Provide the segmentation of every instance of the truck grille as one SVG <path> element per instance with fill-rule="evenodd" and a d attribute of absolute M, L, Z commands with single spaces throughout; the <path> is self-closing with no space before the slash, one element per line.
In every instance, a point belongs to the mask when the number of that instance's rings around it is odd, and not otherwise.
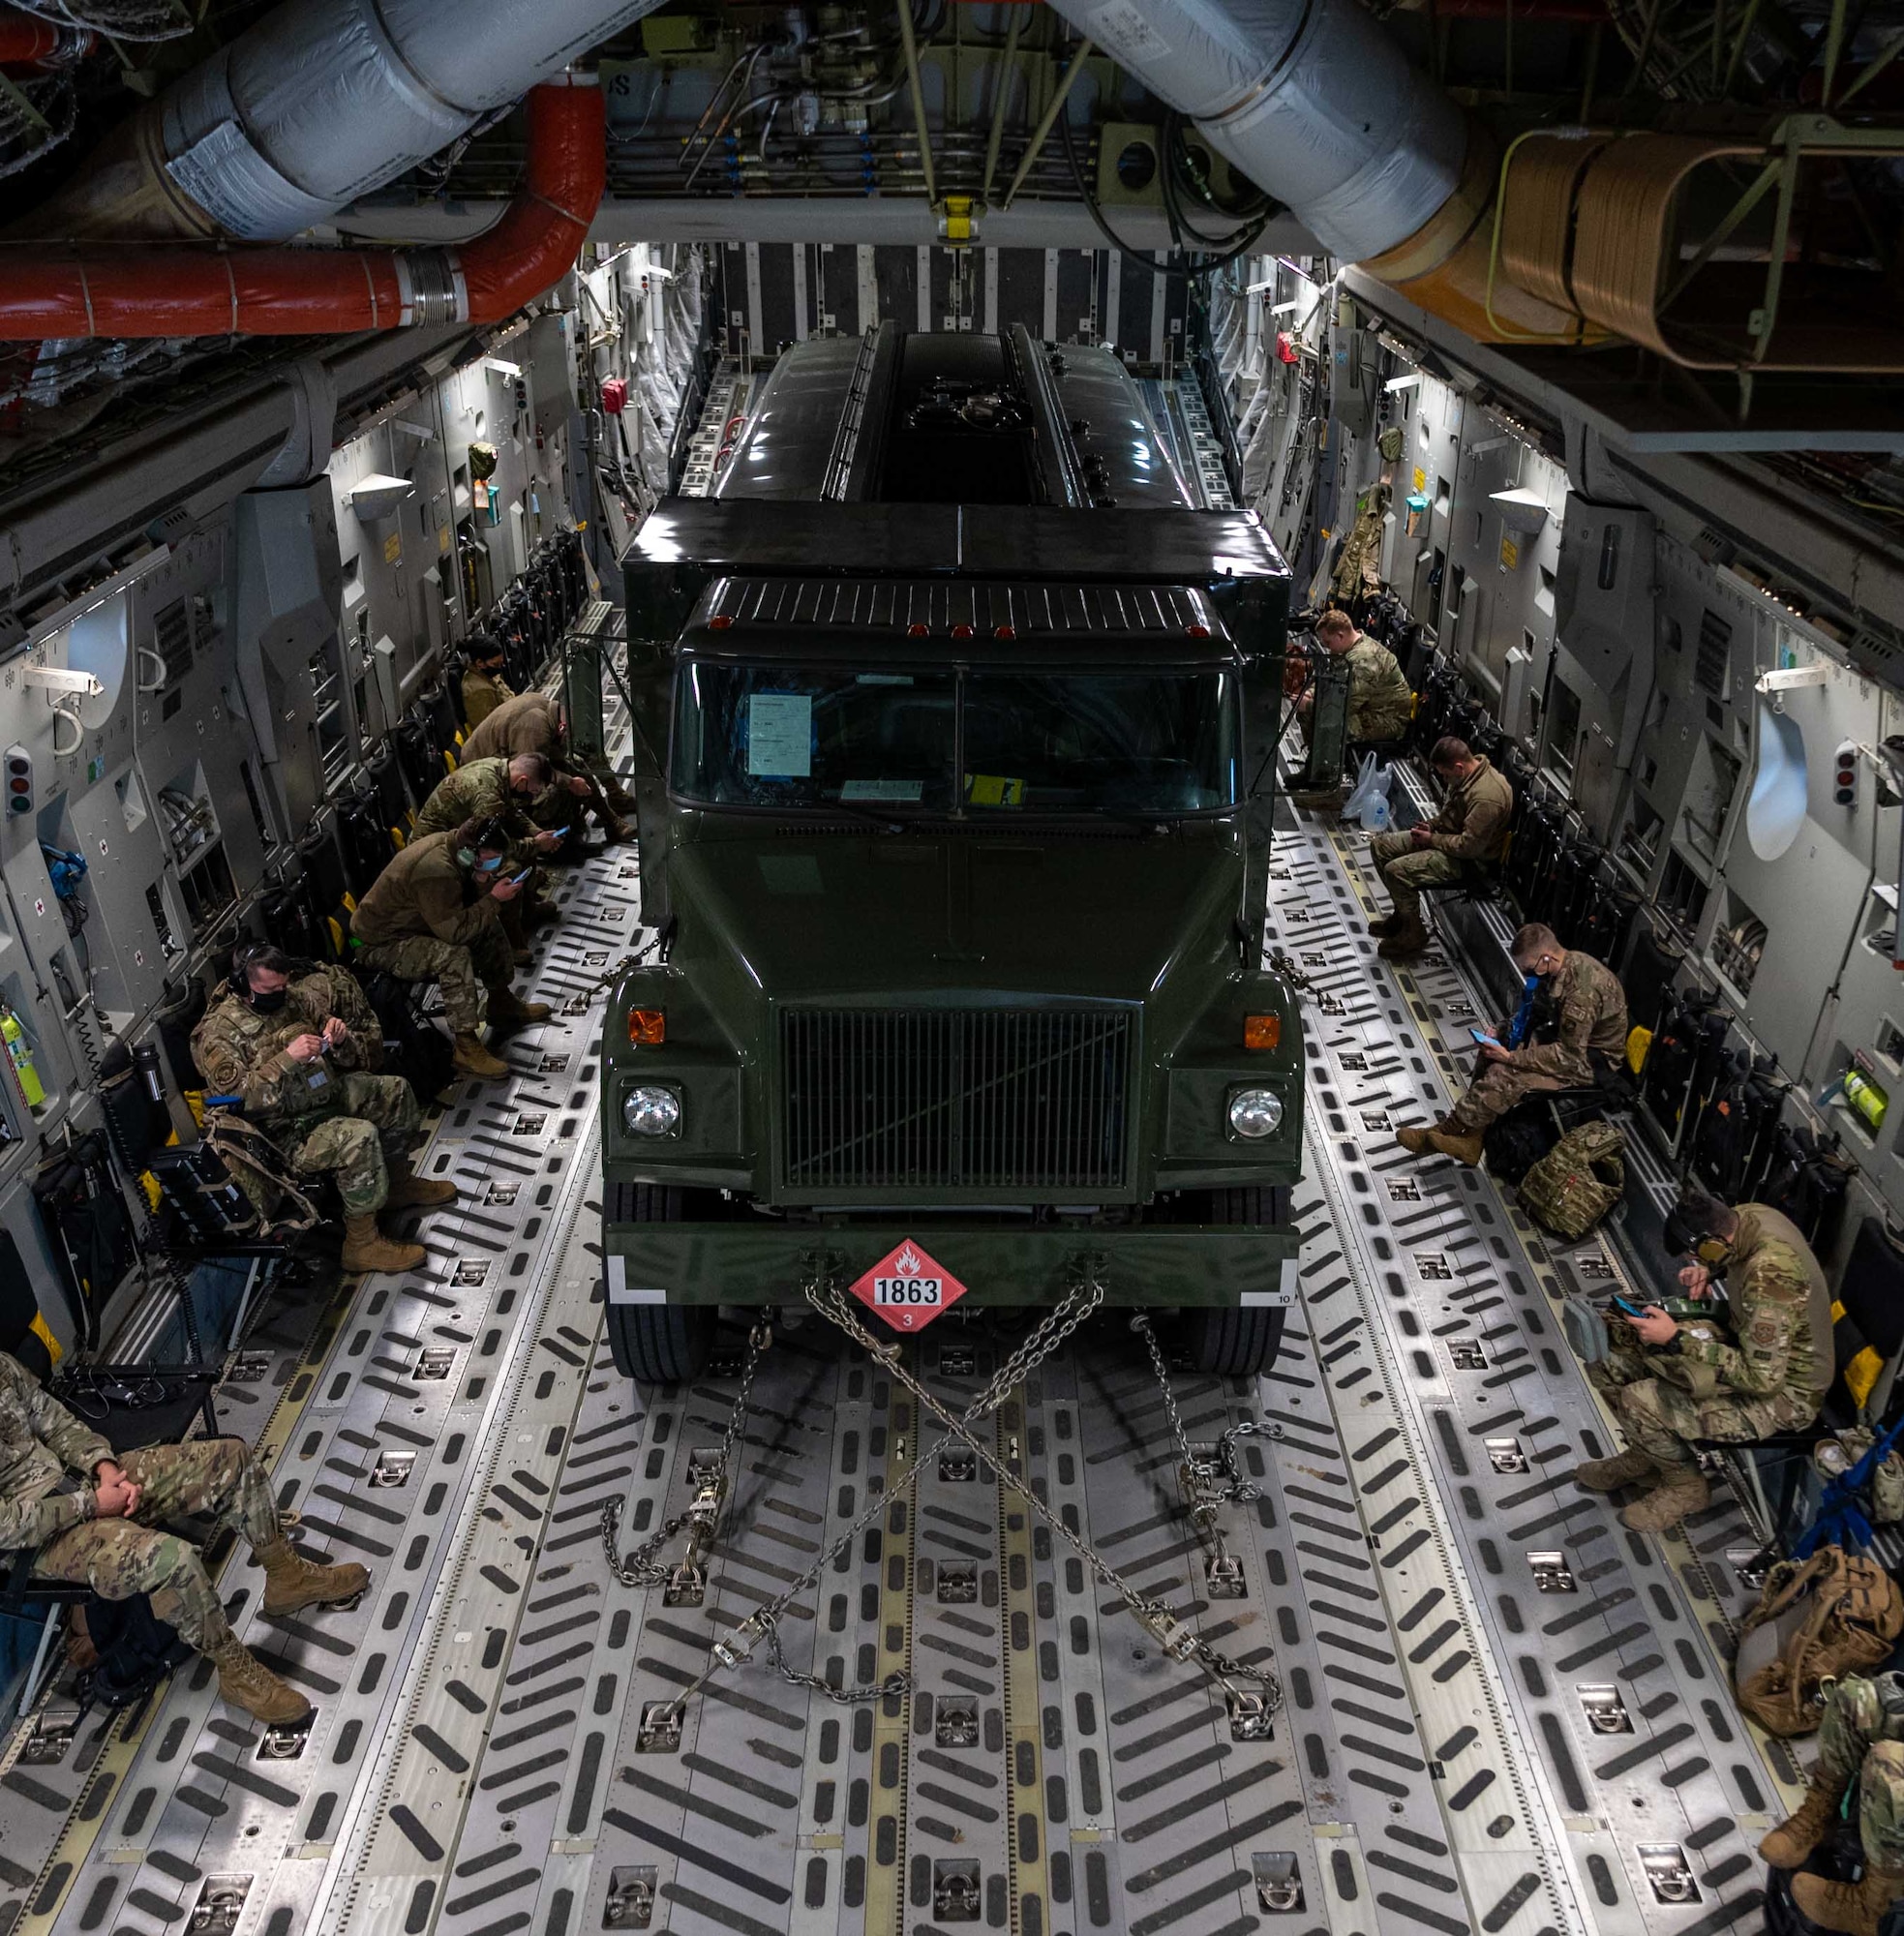
<path fill-rule="evenodd" d="M 1115 1191 L 1127 1181 L 1127 1101 L 1134 1017 L 1118 1010 L 821 1011 L 783 1010 L 784 1181 L 792 1189 Z"/>

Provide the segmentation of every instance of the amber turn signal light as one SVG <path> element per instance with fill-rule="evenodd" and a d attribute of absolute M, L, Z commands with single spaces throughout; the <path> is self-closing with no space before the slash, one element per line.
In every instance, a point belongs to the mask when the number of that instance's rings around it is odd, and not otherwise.
<path fill-rule="evenodd" d="M 1253 1014 L 1245 1017 L 1244 1032 L 1244 1045 L 1248 1050 L 1273 1049 L 1281 1045 L 1282 1018 L 1277 1014 Z"/>
<path fill-rule="evenodd" d="M 628 1037 L 632 1045 L 658 1045 L 664 1044 L 666 1039 L 665 1011 L 653 1009 L 633 1008 L 628 1013 Z"/>

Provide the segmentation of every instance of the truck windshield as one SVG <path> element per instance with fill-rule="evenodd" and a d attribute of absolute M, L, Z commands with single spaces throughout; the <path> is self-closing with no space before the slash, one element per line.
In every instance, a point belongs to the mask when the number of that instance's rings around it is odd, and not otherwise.
<path fill-rule="evenodd" d="M 1146 815 L 1222 811 L 1235 804 L 1239 791 L 1240 728 L 1237 681 L 1230 671 L 1029 674 L 980 669 L 898 671 L 713 663 L 686 657 L 680 678 L 671 778 L 678 796 L 709 804 L 800 809 L 836 805 L 945 813 L 957 802 L 976 815 L 1103 812 Z"/>

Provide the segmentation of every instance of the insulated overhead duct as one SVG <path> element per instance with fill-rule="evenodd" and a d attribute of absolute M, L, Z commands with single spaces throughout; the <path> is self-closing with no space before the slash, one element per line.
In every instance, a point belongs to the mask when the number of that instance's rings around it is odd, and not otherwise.
<path fill-rule="evenodd" d="M 197 236 L 278 242 L 316 225 L 462 137 L 484 116 L 556 75 L 614 33 L 654 10 L 661 0 L 288 0 L 149 104 L 102 146 L 73 184 L 38 209 L 18 231 L 62 239 Z"/>
<path fill-rule="evenodd" d="M 1504 283 L 1495 289 L 1489 318 L 1490 214 L 1496 185 L 1497 158 L 1491 140 L 1437 85 L 1416 70 L 1373 15 L 1354 0 L 1049 0 L 1053 8 L 1167 104 L 1191 118 L 1214 148 L 1264 192 L 1287 204 L 1327 253 L 1362 267 L 1476 338 L 1577 331 L 1578 319 Z"/>
<path fill-rule="evenodd" d="M 603 193 L 606 171 L 604 105 L 593 76 L 578 76 L 533 89 L 528 100 L 529 150 L 525 182 L 493 227 L 458 249 L 337 250 L 314 248 L 232 248 L 188 243 L 0 244 L 0 339 L 190 337 L 227 334 L 286 335 L 337 334 L 426 324 L 483 323 L 504 320 L 570 269 Z"/>

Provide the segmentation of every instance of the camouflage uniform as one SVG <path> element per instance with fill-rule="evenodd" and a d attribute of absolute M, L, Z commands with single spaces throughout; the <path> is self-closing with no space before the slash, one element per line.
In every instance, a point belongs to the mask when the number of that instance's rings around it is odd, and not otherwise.
<path fill-rule="evenodd" d="M 1376 834 L 1371 842 L 1371 854 L 1379 875 L 1391 895 L 1395 914 L 1409 925 L 1420 922 L 1420 892 L 1425 889 L 1461 883 L 1469 864 L 1496 864 L 1504 854 L 1513 802 L 1512 786 L 1485 758 L 1479 758 L 1473 772 L 1453 790 L 1430 825 L 1431 840 L 1427 847 L 1416 846 L 1409 832 Z"/>
<path fill-rule="evenodd" d="M 1611 1354 L 1587 1373 L 1621 1419 L 1630 1445 L 1665 1468 L 1694 1464 L 1694 1439 L 1750 1442 L 1808 1426 L 1817 1415 L 1833 1370 L 1828 1293 L 1817 1262 L 1789 1220 L 1764 1205 L 1738 1205 L 1738 1228 L 1725 1271 L 1730 1341 L 1718 1319 L 1682 1321 L 1679 1333 L 1663 1347 L 1643 1346 L 1623 1323 L 1615 1322 Z"/>
<path fill-rule="evenodd" d="M 604 758 L 585 759 L 571 753 L 562 741 L 558 704 L 537 691 L 513 698 L 490 714 L 467 739 L 462 755 L 463 764 L 499 755 L 535 751 L 550 759 L 559 780 L 531 806 L 530 815 L 542 827 L 563 825 L 579 811 L 591 810 L 604 820 L 634 812 L 634 805 Z M 580 777 L 589 782 L 589 792 L 577 796 L 560 783 L 560 777 Z"/>
<path fill-rule="evenodd" d="M 1583 951 L 1573 949 L 1541 995 L 1556 1013 L 1551 1040 L 1535 1041 L 1515 1051 L 1510 1062 L 1484 1060 L 1474 1082 L 1452 1109 L 1447 1121 L 1462 1134 L 1479 1133 L 1531 1093 L 1591 1086 L 1597 1079 L 1596 1062 L 1616 1060 L 1623 1053 L 1627 1031 L 1627 1006 L 1622 986 L 1611 970 Z M 1511 1022 L 1505 1019 L 1496 1026 L 1496 1035 L 1504 1040 Z"/>
<path fill-rule="evenodd" d="M 485 1025 L 487 987 L 507 988 L 514 964 L 497 903 L 457 861 L 454 832 L 441 832 L 414 839 L 397 854 L 363 897 L 352 918 L 352 935 L 360 944 L 358 958 L 364 967 L 379 969 L 405 981 L 436 981 L 441 987 L 446 1017 L 454 1033 L 475 1033 Z"/>
<path fill-rule="evenodd" d="M 43 1576 L 85 1583 L 106 1600 L 150 1594 L 154 1613 L 202 1652 L 230 1634 L 219 1598 L 194 1544 L 152 1524 L 186 1514 L 209 1514 L 257 1549 L 280 1538 L 280 1519 L 268 1482 L 241 1439 L 220 1438 L 131 1451 L 116 1461 L 143 1493 L 132 1518 L 95 1518 L 91 1478 L 97 1464 L 116 1457 L 111 1446 L 61 1406 L 12 1357 L 0 1353 L 0 1549 L 39 1548 L 33 1566 Z M 85 1485 L 70 1489 L 69 1474 L 84 1476 Z"/>
<path fill-rule="evenodd" d="M 500 819 L 514 837 L 517 846 L 510 851 L 512 860 L 537 830 L 525 801 L 510 785 L 507 755 L 497 755 L 466 762 L 438 784 L 417 813 L 413 837 L 453 831 L 468 820 Z"/>
<path fill-rule="evenodd" d="M 467 731 L 472 731 L 497 709 L 516 695 L 500 672 L 488 673 L 472 667 L 464 674 L 461 686 Z"/>
<path fill-rule="evenodd" d="M 373 1214 L 384 1204 L 389 1187 L 388 1162 L 408 1156 L 422 1122 L 416 1099 L 407 1079 L 369 1073 L 382 1058 L 381 1029 L 355 981 L 341 968 L 325 964 L 288 982 L 285 1006 L 273 1014 L 261 1014 L 233 987 L 213 1007 L 193 1033 L 193 1057 L 212 1092 L 240 1095 L 247 1119 L 265 1133 L 301 1175 L 334 1172 L 346 1215 Z M 345 1023 L 349 1036 L 314 1062 L 298 1062 L 286 1053 L 288 1044 L 306 1033 L 318 1033 L 333 1014 Z M 274 1205 L 259 1200 L 260 1181 L 246 1168 L 234 1168 L 234 1178 L 267 1218 Z"/>
<path fill-rule="evenodd" d="M 1828 1695 L 1818 1738 L 1819 1759 L 1814 1780 L 1835 1786 L 1841 1795 L 1858 1782 L 1859 1836 L 1866 1861 L 1893 1872 L 1904 1868 L 1904 1674 L 1887 1673 L 1872 1678 L 1847 1676 Z"/>
<path fill-rule="evenodd" d="M 1345 655 L 1350 681 L 1346 733 L 1350 741 L 1392 741 L 1405 737 L 1411 722 L 1414 697 L 1395 656 L 1383 645 L 1359 632 Z"/>

